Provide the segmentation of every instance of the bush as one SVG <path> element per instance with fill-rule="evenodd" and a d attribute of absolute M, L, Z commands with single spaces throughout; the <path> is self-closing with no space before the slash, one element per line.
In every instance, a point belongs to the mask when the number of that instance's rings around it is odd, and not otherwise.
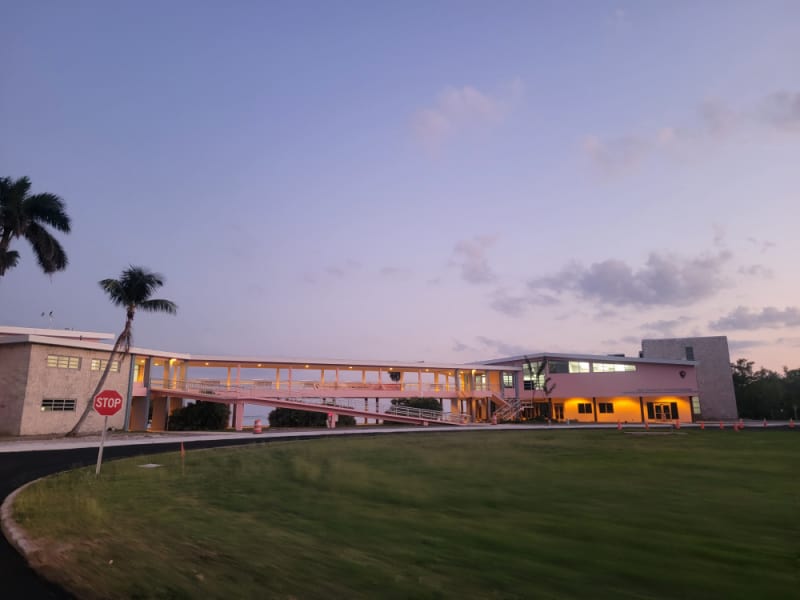
<path fill-rule="evenodd" d="M 198 401 L 193 404 L 173 411 L 168 420 L 168 430 L 221 430 L 226 428 L 229 422 L 230 412 L 229 406 L 225 404 L 210 402 Z"/>
<path fill-rule="evenodd" d="M 269 423 L 271 427 L 326 427 L 327 421 L 327 413 L 306 411 L 284 408 L 275 408 L 269 415 Z M 339 415 L 337 423 L 337 427 L 346 426 L 352 426 L 356 424 L 355 418 L 348 415 Z"/>
<path fill-rule="evenodd" d="M 391 401 L 393 406 L 404 406 L 421 409 L 441 411 L 442 409 L 441 402 L 437 399 L 424 397 L 422 398 L 406 398 L 394 399 Z"/>

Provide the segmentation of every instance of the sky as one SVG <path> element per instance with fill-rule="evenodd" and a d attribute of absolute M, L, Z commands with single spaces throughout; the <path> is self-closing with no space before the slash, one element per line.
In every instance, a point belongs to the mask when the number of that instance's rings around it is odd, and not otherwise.
<path fill-rule="evenodd" d="M 465 362 L 537 351 L 638 354 L 641 338 L 726 334 L 733 358 L 746 357 L 771 369 L 800 368 L 800 283 L 798 279 L 800 178 L 800 4 L 794 0 L 675 2 L 246 2 L 4 2 L 0 31 L 3 82 L 0 97 L 0 176 L 31 177 L 34 191 L 60 194 L 74 223 L 71 235 L 58 234 L 70 258 L 69 268 L 51 276 L 42 274 L 24 241 L 15 241 L 21 264 L 0 280 L 0 324 L 117 332 L 125 314 L 108 302 L 96 282 L 137 264 L 165 275 L 160 295 L 179 304 L 178 316 L 136 314 L 135 344 L 150 348 L 212 354 Z"/>

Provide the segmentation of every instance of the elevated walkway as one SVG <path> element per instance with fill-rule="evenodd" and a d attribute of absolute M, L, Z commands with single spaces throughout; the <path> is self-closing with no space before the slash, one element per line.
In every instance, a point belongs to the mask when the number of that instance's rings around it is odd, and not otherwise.
<path fill-rule="evenodd" d="M 298 386 L 287 386 L 282 390 L 271 385 L 259 385 L 257 381 L 241 385 L 230 385 L 205 381 L 151 382 L 150 395 L 161 397 L 180 398 L 229 404 L 250 404 L 351 416 L 395 422 L 423 425 L 433 424 L 468 425 L 474 421 L 470 415 L 463 413 L 453 413 L 402 406 L 392 406 L 387 411 L 369 410 L 369 404 L 360 397 L 352 398 L 357 393 L 363 393 L 364 397 L 374 398 L 417 397 L 399 389 L 375 389 L 379 386 L 386 388 L 392 384 L 376 384 L 372 387 L 353 387 L 349 384 L 346 389 L 350 396 L 344 398 L 345 386 L 332 386 L 318 385 L 314 387 Z M 376 392 L 390 393 L 385 395 Z"/>

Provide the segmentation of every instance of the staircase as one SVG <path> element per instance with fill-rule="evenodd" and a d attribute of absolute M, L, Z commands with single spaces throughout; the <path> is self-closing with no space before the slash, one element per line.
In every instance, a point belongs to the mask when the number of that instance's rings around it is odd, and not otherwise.
<path fill-rule="evenodd" d="M 519 416 L 520 411 L 522 407 L 520 399 L 514 398 L 504 398 L 500 401 L 504 404 L 494 412 L 494 416 L 496 416 L 498 421 L 507 420 L 516 420 Z M 493 396 L 493 399 L 498 398 L 497 396 Z"/>

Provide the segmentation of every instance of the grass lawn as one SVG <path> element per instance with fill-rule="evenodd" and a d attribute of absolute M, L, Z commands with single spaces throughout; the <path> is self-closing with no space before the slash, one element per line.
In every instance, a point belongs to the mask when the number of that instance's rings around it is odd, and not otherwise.
<path fill-rule="evenodd" d="M 800 491 L 798 464 L 800 434 L 789 431 L 727 431 L 686 431 L 673 435 L 632 435 L 611 431 L 509 431 L 322 439 L 187 453 L 183 475 L 179 452 L 107 463 L 98 481 L 91 467 L 54 477 L 27 489 L 16 502 L 16 518 L 33 534 L 47 539 L 45 558 L 72 592 L 88 598 L 615 598 L 798 598 Z M 162 463 L 162 468 L 146 469 L 137 466 L 149 462 Z"/>

